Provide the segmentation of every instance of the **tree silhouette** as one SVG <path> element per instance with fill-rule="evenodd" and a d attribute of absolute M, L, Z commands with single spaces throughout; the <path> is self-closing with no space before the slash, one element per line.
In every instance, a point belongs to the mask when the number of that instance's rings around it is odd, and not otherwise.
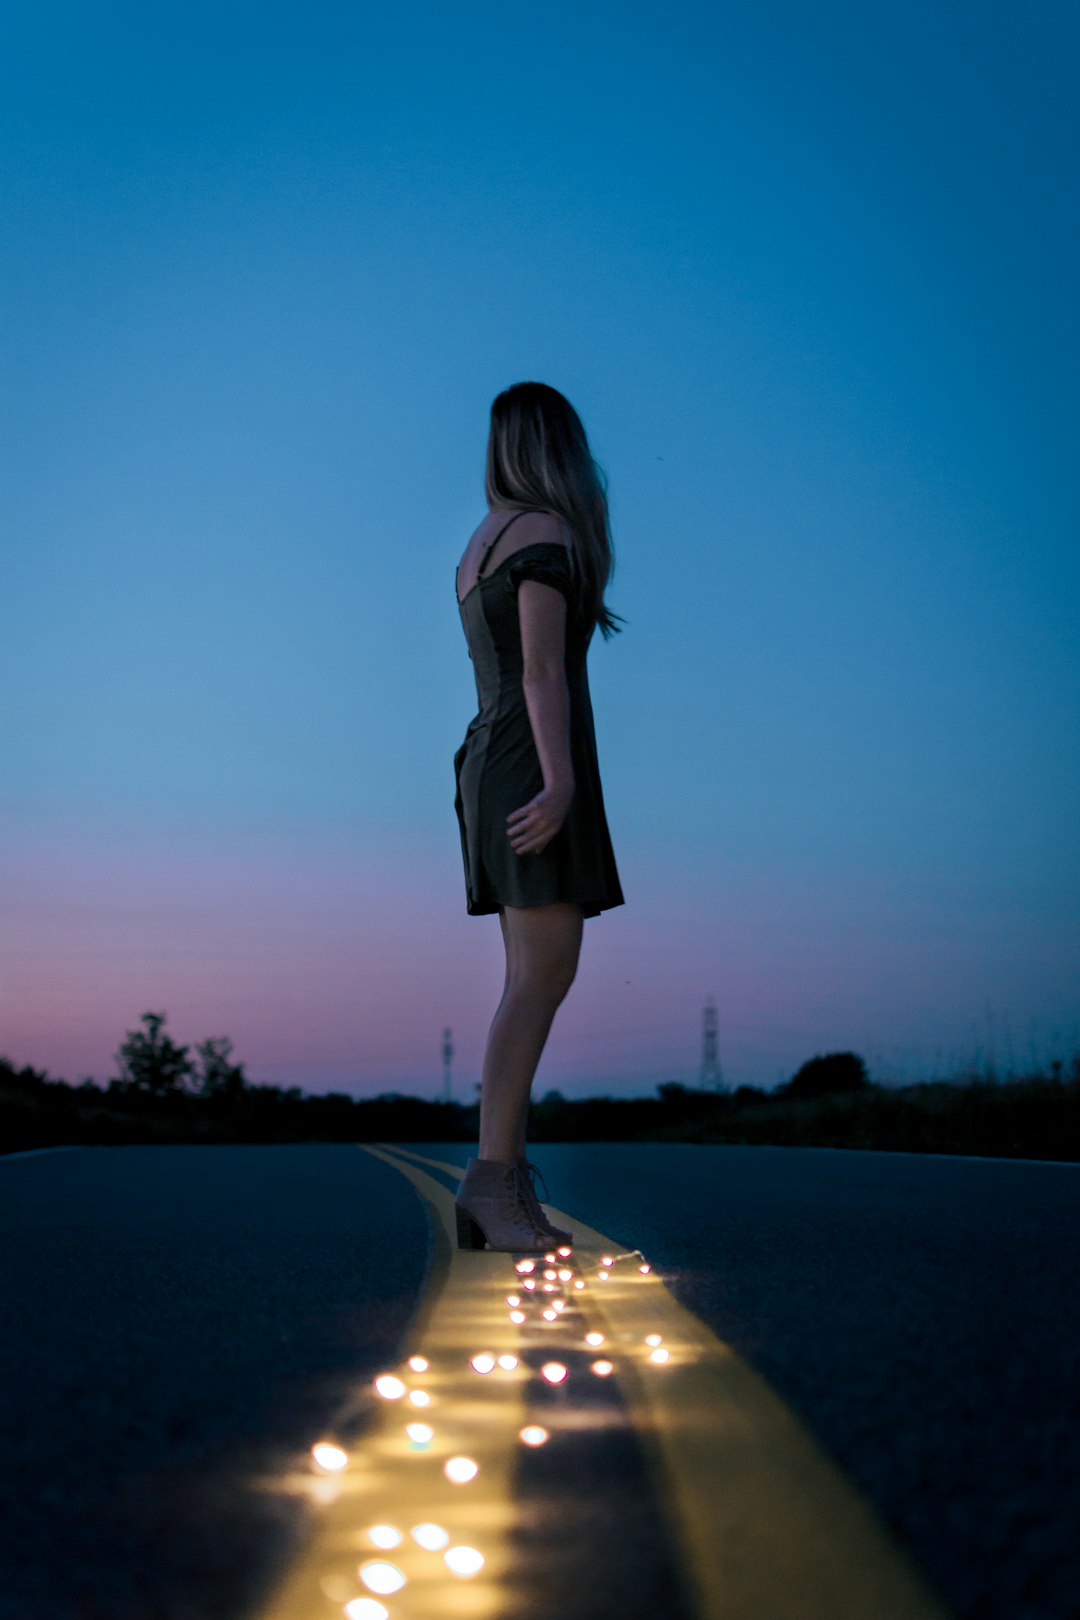
<path fill-rule="evenodd" d="M 838 1093 L 858 1091 L 868 1088 L 870 1084 L 864 1060 L 853 1052 L 847 1051 L 817 1056 L 806 1062 L 787 1083 L 777 1089 L 775 1095 L 799 1099 L 813 1099 Z"/>
<path fill-rule="evenodd" d="M 242 1064 L 231 1064 L 230 1059 L 233 1044 L 229 1036 L 207 1038 L 204 1042 L 195 1044 L 199 1062 L 196 1078 L 196 1088 L 201 1096 L 234 1099 L 241 1095 L 246 1088 L 246 1081 Z"/>
<path fill-rule="evenodd" d="M 146 1031 L 129 1031 L 114 1057 L 120 1072 L 120 1089 L 166 1096 L 184 1092 L 186 1079 L 194 1072 L 187 1046 L 177 1046 L 168 1035 L 162 1033 L 167 1014 L 147 1012 L 139 1020 L 147 1026 Z"/>

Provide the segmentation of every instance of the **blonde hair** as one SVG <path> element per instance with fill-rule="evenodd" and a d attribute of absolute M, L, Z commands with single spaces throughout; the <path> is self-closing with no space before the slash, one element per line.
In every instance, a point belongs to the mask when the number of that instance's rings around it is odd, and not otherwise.
<path fill-rule="evenodd" d="M 615 568 L 604 471 L 592 456 L 583 425 L 573 406 L 558 390 L 539 382 L 518 382 L 500 393 L 492 403 L 485 484 L 489 507 L 509 505 L 552 512 L 564 519 L 573 536 L 572 567 L 576 607 L 582 620 L 598 625 L 605 639 L 618 632 L 620 615 L 608 611 L 602 597 Z"/>

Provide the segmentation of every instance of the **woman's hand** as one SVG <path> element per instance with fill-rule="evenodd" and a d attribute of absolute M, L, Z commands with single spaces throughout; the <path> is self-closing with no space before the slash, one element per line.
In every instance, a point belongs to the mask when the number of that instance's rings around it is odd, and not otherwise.
<path fill-rule="evenodd" d="M 507 829 L 511 844 L 517 854 L 542 851 L 563 825 L 573 798 L 574 784 L 571 782 L 543 789 L 527 804 L 510 813 L 507 818 Z"/>

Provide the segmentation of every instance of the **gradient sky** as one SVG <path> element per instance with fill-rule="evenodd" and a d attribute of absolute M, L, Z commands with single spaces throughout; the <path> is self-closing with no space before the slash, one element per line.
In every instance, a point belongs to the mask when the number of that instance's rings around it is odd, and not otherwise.
<path fill-rule="evenodd" d="M 442 1027 L 453 1027 L 455 1094 L 471 1098 L 503 973 L 498 919 L 467 917 L 451 763 L 477 701 L 452 587 L 455 565 L 484 510 L 483 467 L 490 400 L 515 380 L 548 381 L 575 402 L 608 478 L 617 568 L 607 598 L 627 627 L 589 652 L 601 773 L 626 906 L 587 921 L 579 975 L 552 1031 L 535 1090 L 638 1092 L 699 1075 L 703 1004 L 716 999 L 723 1077 L 772 1086 L 817 1052 L 857 1049 L 879 1080 L 917 1079 L 993 1058 L 1020 1068 L 1080 1050 L 1080 560 L 1077 546 L 1078 22 L 1066 5 L 866 4 L 433 6 L 106 4 L 5 7 L 0 23 L 5 630 L 3 834 L 4 980 L 0 1053 L 71 1080 L 112 1078 L 116 1046 L 145 1010 L 164 1011 L 178 1041 L 228 1033 L 250 1079 L 313 1090 L 440 1092 Z"/>

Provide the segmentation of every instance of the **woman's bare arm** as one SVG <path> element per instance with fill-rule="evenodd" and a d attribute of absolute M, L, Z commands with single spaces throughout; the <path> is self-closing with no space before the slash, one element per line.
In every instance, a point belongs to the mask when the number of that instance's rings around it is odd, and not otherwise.
<path fill-rule="evenodd" d="M 542 849 L 561 827 L 572 800 L 575 786 L 570 744 L 570 699 L 565 667 L 566 622 L 567 606 L 565 597 L 555 587 L 527 578 L 518 587 L 519 618 L 523 659 L 523 690 L 545 788 L 529 804 L 513 811 L 507 819 L 510 841 L 517 852 Z"/>

